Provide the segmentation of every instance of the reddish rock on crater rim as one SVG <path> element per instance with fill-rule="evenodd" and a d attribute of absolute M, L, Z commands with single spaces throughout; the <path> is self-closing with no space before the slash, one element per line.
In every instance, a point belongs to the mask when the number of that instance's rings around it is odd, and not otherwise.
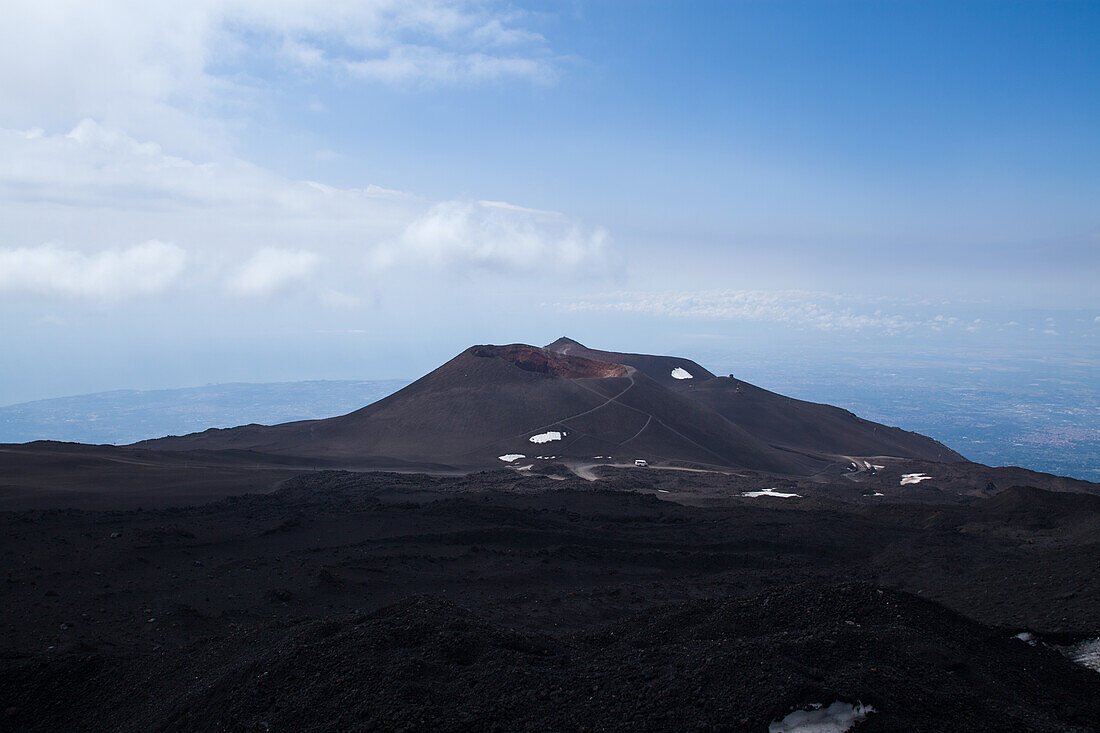
<path fill-rule="evenodd" d="M 545 349 L 522 344 L 512 344 L 503 346 L 486 345 L 474 347 L 472 351 L 475 356 L 485 358 L 501 358 L 526 371 L 548 374 L 570 379 L 591 378 L 626 377 L 630 369 L 624 365 L 555 353 Z"/>

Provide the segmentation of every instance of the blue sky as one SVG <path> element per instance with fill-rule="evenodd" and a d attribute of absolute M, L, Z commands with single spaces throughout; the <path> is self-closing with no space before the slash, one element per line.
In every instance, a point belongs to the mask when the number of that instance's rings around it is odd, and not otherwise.
<path fill-rule="evenodd" d="M 609 348 L 717 354 L 813 348 L 823 355 L 875 348 L 897 352 L 974 349 L 1033 356 L 1048 351 L 1096 361 L 1100 336 L 1100 134 L 1100 3 L 898 2 L 543 3 L 250 0 L 172 4 L 89 2 L 15 4 L 0 29 L 0 327 L 0 403 L 110 388 L 170 387 L 227 380 L 415 377 L 471 342 L 548 341 L 564 333 Z"/>

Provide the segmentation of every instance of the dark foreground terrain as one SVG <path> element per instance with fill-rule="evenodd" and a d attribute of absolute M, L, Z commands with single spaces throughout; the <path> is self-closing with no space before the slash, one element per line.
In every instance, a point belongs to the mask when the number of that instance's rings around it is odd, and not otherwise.
<path fill-rule="evenodd" d="M 1100 635 L 1100 496 L 989 484 L 940 502 L 930 482 L 905 487 L 879 473 L 899 494 L 871 501 L 867 487 L 847 480 L 842 491 L 790 499 L 741 497 L 736 479 L 658 471 L 607 471 L 599 482 L 493 472 L 460 477 L 322 472 L 289 479 L 278 491 L 186 507 L 115 510 L 27 510 L 0 513 L 5 596 L 0 618 L 0 729 L 20 730 L 671 729 L 764 730 L 794 710 L 841 702 L 874 708 L 853 730 L 1096 730 L 1100 715 L 1100 674 L 1073 663 L 1054 647 Z M 1012 637 L 1023 630 L 1034 634 L 1033 644 Z"/>

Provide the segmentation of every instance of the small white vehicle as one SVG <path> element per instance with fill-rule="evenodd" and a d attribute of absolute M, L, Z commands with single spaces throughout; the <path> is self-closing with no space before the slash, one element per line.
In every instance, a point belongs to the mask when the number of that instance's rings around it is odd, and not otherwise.
<path fill-rule="evenodd" d="M 633 464 L 637 467 L 644 467 L 648 466 L 648 464 L 646 460 L 642 459 L 636 459 Z"/>

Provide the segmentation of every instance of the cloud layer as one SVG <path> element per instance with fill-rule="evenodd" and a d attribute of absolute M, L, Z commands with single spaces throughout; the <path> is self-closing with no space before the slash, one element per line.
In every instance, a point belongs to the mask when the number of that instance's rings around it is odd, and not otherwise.
<path fill-rule="evenodd" d="M 330 308 L 352 308 L 363 299 L 364 279 L 395 268 L 476 269 L 530 274 L 581 267 L 607 251 L 607 232 L 555 213 L 472 199 L 441 201 L 370 185 L 339 188 L 283 176 L 230 154 L 240 124 L 278 88 L 331 82 L 364 90 L 384 84 L 406 90 L 510 81 L 533 85 L 554 81 L 559 61 L 534 25 L 540 18 L 499 0 L 195 0 L 185 3 L 150 3 L 139 0 L 45 0 L 6 7 L 0 34 L 0 258 L 0 292 L 108 299 L 155 295 L 173 284 L 213 294 L 269 298 L 304 289 Z"/>
<path fill-rule="evenodd" d="M 1003 330 L 1014 327 L 1021 327 L 1019 323 L 936 313 L 937 309 L 946 306 L 960 307 L 968 304 L 852 295 L 801 290 L 707 290 L 701 291 L 618 292 L 558 301 L 548 305 L 562 312 L 618 313 L 700 321 L 723 321 L 770 324 L 828 332 L 867 332 L 892 336 L 919 331 L 936 331 L 973 332 L 984 329 Z M 1047 319 L 1047 335 L 1058 335 L 1051 327 L 1054 319 Z"/>
<path fill-rule="evenodd" d="M 307 281 L 311 278 L 321 259 L 316 253 L 303 250 L 286 250 L 264 249 L 259 251 L 246 261 L 237 273 L 228 280 L 227 287 L 234 294 L 245 296 L 269 296 L 296 284 Z"/>
<path fill-rule="evenodd" d="M 0 290 L 71 297 L 88 297 L 110 300 L 161 292 L 173 284 L 184 268 L 186 256 L 182 249 L 172 244 L 152 240 L 124 249 L 112 249 L 87 253 L 48 244 L 32 248 L 0 250 Z"/>
<path fill-rule="evenodd" d="M 42 0 L 6 4 L 0 30 L 0 124 L 60 126 L 88 115 L 140 135 L 181 142 L 226 129 L 213 119 L 269 86 L 256 73 L 292 78 L 319 76 L 339 80 L 362 80 L 393 85 L 462 84 L 504 79 L 542 82 L 554 78 L 554 62 L 542 36 L 522 25 L 530 18 L 494 0 L 336 0 L 320 3 L 297 0 L 195 0 L 163 3 L 138 0 Z"/>
<path fill-rule="evenodd" d="M 156 293 L 181 271 L 185 250 L 195 269 L 189 285 L 223 282 L 229 294 L 271 298 L 289 288 L 314 289 L 322 303 L 348 308 L 364 278 L 400 267 L 413 271 L 472 268 L 532 275 L 576 270 L 598 262 L 607 253 L 609 237 L 603 228 L 584 225 L 558 213 L 487 201 L 436 201 L 380 187 L 338 188 L 314 182 L 287 179 L 261 167 L 225 155 L 205 163 L 165 154 L 160 147 L 86 119 L 66 134 L 46 134 L 41 130 L 0 130 L 0 215 L 7 224 L 0 247 L 4 269 L 0 289 L 98 297 Z M 96 284 L 112 279 L 103 273 L 131 271 L 139 265 L 149 267 L 148 286 L 127 285 L 117 290 Z M 142 239 L 173 241 L 174 245 L 149 244 L 120 253 L 114 247 L 136 229 L 146 233 Z M 153 254 L 171 277 L 151 274 Z"/>
<path fill-rule="evenodd" d="M 880 310 L 869 313 L 857 311 L 840 296 L 799 290 L 772 291 L 754 290 L 711 290 L 694 292 L 617 292 L 590 298 L 559 302 L 553 305 L 564 311 L 631 313 L 675 318 L 729 320 L 748 322 L 779 323 L 828 330 L 857 330 L 865 328 L 885 329 L 895 331 L 905 328 L 911 324 L 901 316 L 883 314 Z"/>
<path fill-rule="evenodd" d="M 400 263 L 431 267 L 446 267 L 469 264 L 513 271 L 528 271 L 542 269 L 567 270 L 598 260 L 605 252 L 609 234 L 601 227 L 585 230 L 558 213 L 529 209 L 499 202 L 481 201 L 449 201 L 436 204 L 406 227 L 399 240 L 377 249 L 372 259 L 375 266 L 384 268 Z"/>

